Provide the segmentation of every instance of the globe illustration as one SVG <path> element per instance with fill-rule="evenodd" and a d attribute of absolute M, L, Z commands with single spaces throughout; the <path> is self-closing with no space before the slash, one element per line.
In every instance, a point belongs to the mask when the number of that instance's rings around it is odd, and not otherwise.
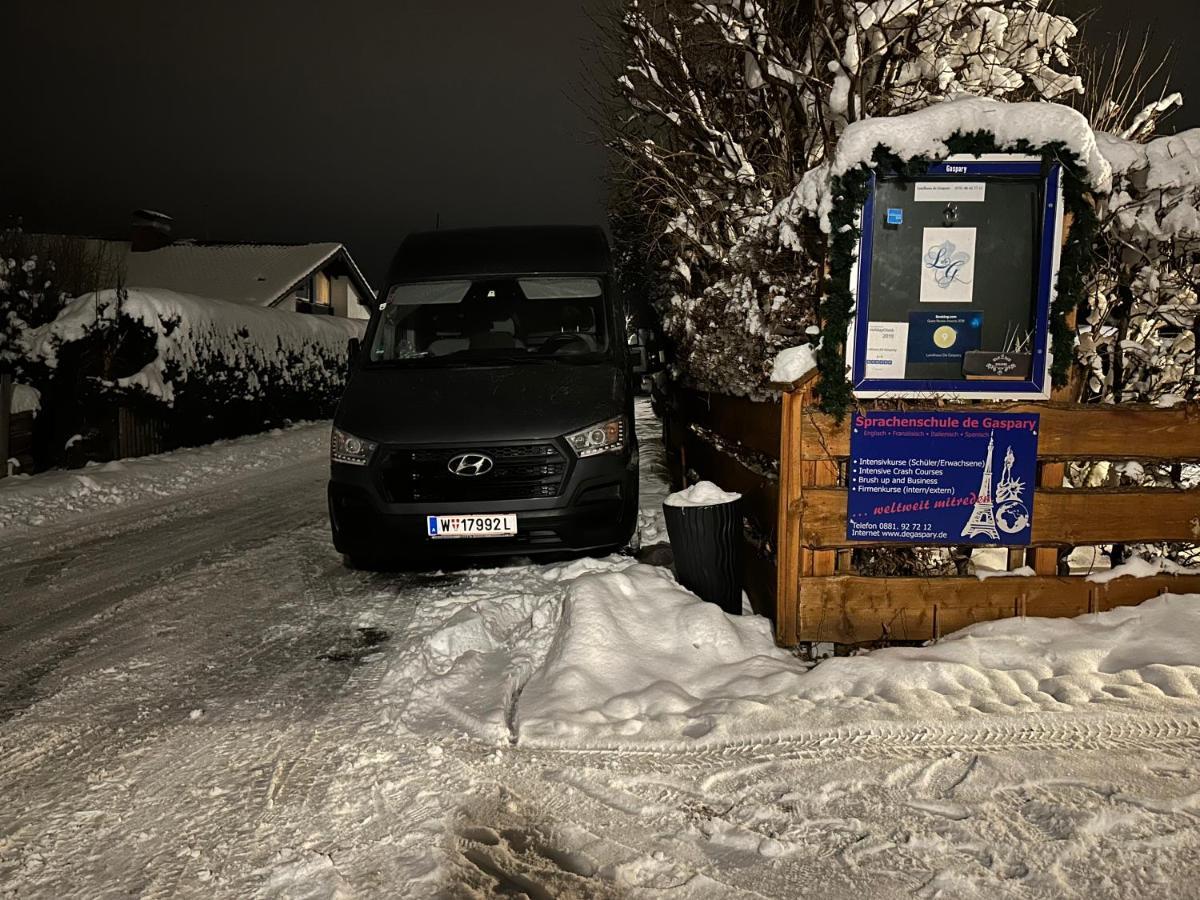
<path fill-rule="evenodd" d="M 1024 504 L 1017 500 L 1009 500 L 997 506 L 995 516 L 997 526 L 1003 531 L 1010 534 L 1018 533 L 1028 527 L 1030 522 L 1030 513 Z"/>

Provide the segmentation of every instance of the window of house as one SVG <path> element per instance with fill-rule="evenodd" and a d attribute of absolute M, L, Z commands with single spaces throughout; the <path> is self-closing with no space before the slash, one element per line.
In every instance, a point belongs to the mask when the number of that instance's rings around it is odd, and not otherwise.
<path fill-rule="evenodd" d="M 329 305 L 331 301 L 330 280 L 328 276 L 321 272 L 316 272 L 313 277 L 314 291 L 313 298 L 313 302 L 322 305 Z"/>

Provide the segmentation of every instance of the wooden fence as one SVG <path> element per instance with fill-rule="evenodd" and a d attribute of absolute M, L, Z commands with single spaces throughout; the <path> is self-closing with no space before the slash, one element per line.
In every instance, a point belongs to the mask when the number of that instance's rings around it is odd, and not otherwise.
<path fill-rule="evenodd" d="M 11 415 L 9 422 L 9 427 L 7 451 L 7 459 L 0 458 L 0 464 L 6 464 L 8 459 L 16 459 L 18 464 L 14 471 L 18 473 L 28 473 L 33 471 L 34 462 L 33 445 L 34 414 L 30 411 Z M 0 465 L 0 477 L 7 471 L 7 465 Z"/>
<path fill-rule="evenodd" d="M 847 492 L 845 474 L 850 447 L 848 419 L 840 423 L 815 409 L 810 381 L 785 389 L 779 402 L 762 402 L 684 391 L 667 418 L 668 449 L 681 479 L 707 478 L 744 495 L 751 542 L 746 584 L 757 610 L 774 614 L 778 642 L 788 645 L 804 641 L 858 642 L 928 640 L 975 622 L 1016 615 L 1069 616 L 1138 603 L 1161 592 L 1200 592 L 1200 576 L 1125 577 L 1104 583 L 1058 574 L 1060 549 L 1097 544 L 1165 542 L 1200 543 L 1200 490 L 1150 488 L 1064 489 L 1066 463 L 1078 460 L 1131 460 L 1184 463 L 1200 460 L 1200 410 L 1085 406 L 1066 403 L 987 404 L 989 409 L 1040 414 L 1038 480 L 1033 499 L 1034 522 L 1030 547 L 1009 549 L 1008 568 L 1033 567 L 1035 576 L 979 579 L 973 576 L 871 577 L 854 572 L 854 548 L 884 546 L 846 539 Z"/>
<path fill-rule="evenodd" d="M 164 450 L 163 435 L 163 420 L 156 415 L 122 406 L 116 410 L 115 451 L 114 455 L 117 459 L 143 456 L 159 453 Z"/>

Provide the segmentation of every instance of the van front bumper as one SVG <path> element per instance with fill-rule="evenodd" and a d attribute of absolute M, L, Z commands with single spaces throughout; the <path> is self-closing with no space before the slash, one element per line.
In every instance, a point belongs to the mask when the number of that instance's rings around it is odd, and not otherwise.
<path fill-rule="evenodd" d="M 559 496 L 534 499 L 405 503 L 389 503 L 376 469 L 333 463 L 327 492 L 334 545 L 338 551 L 353 556 L 405 562 L 440 559 L 581 554 L 612 551 L 628 543 L 636 526 L 638 503 L 637 452 L 575 460 Z M 518 532 L 514 537 L 431 539 L 427 533 L 427 516 L 435 515 L 489 514 L 516 513 Z"/>

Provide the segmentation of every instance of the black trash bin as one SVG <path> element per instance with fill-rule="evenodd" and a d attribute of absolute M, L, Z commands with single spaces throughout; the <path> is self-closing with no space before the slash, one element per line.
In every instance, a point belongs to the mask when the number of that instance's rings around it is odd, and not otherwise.
<path fill-rule="evenodd" d="M 678 582 L 706 601 L 716 604 L 729 614 L 742 614 L 742 523 L 740 495 L 728 495 L 734 498 L 706 505 L 673 505 L 665 502 L 663 508 Z M 706 487 L 712 484 L 701 482 L 696 488 Z M 720 494 L 719 489 L 712 485 L 712 492 Z"/>

